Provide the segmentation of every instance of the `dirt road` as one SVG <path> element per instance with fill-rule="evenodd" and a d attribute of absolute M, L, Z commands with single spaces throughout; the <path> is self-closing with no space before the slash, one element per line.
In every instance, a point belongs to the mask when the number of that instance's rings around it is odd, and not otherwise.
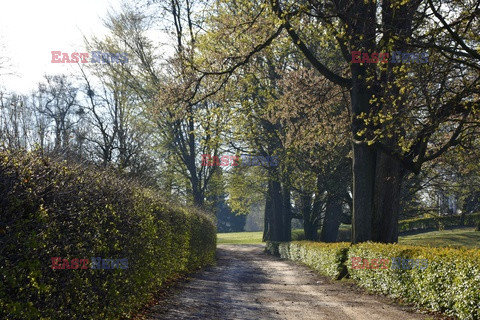
<path fill-rule="evenodd" d="M 363 293 L 352 285 L 335 283 L 314 273 L 307 268 L 289 261 L 284 261 L 263 253 L 263 245 L 218 245 L 218 264 L 193 276 L 192 280 L 181 284 L 174 294 L 149 310 L 146 319 L 222 319 L 239 319 L 243 320 L 272 319 L 318 320 L 323 319 L 359 319 L 372 320 L 377 319 L 388 320 L 424 319 L 428 316 L 412 312 L 409 308 L 389 304 L 387 299 Z"/>

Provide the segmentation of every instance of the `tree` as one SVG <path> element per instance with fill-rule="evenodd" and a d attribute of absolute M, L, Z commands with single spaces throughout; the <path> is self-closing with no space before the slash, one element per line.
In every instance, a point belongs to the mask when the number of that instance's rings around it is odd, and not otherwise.
<path fill-rule="evenodd" d="M 461 6 L 464 10 L 456 12 L 450 4 L 440 13 L 436 2 L 412 1 L 346 1 L 302 2 L 284 1 L 250 2 L 226 0 L 216 4 L 214 14 L 224 17 L 228 10 L 243 13 L 234 17 L 239 23 L 231 27 L 221 24 L 214 25 L 218 34 L 214 39 L 224 36 L 221 43 L 231 45 L 223 56 L 216 51 L 212 58 L 220 60 L 211 71 L 202 73 L 201 80 L 208 76 L 224 79 L 232 75 L 239 67 L 251 62 L 254 56 L 272 44 L 275 39 L 281 39 L 281 32 L 285 30 L 293 43 L 316 70 L 333 83 L 350 91 L 351 120 L 353 152 L 353 242 L 370 241 L 393 242 L 397 241 L 397 223 L 400 206 L 400 190 L 407 170 L 418 174 L 423 164 L 436 158 L 453 146 L 466 131 L 465 127 L 475 105 L 475 89 L 478 79 L 475 74 L 477 68 L 475 52 L 462 39 L 476 40 L 474 31 L 479 26 L 473 18 L 477 9 L 473 0 Z M 353 51 L 366 53 L 404 51 L 417 52 L 430 48 L 431 65 L 387 63 L 383 64 L 369 63 L 351 63 Z M 342 60 L 335 63 L 319 49 L 318 41 L 335 51 Z M 462 86 L 455 75 L 460 69 L 465 76 L 461 79 L 466 81 Z M 417 91 L 412 89 L 416 77 L 423 77 Z M 445 12 L 450 9 L 456 14 L 450 16 Z M 448 22 L 443 23 L 441 17 L 448 17 Z M 432 83 L 441 90 L 432 90 Z M 271 12 L 278 20 L 271 20 Z"/>
<path fill-rule="evenodd" d="M 13 149 L 26 148 L 29 143 L 29 133 L 31 125 L 31 113 L 28 107 L 28 102 L 26 98 L 15 94 L 10 95 L 7 93 L 2 91 L 0 94 L 0 138 L 7 148 Z"/>
<path fill-rule="evenodd" d="M 437 98 L 430 108 L 431 122 L 412 134 L 396 121 L 394 126 L 388 121 L 393 115 L 415 114 L 405 94 L 413 83 L 409 72 L 416 69 L 419 74 L 423 68 L 396 67 L 389 63 L 377 69 L 376 64 L 360 63 L 350 63 L 352 51 L 371 52 L 390 52 L 400 50 L 416 50 L 415 39 L 423 47 L 441 51 L 452 48 L 439 48 L 433 41 L 427 42 L 420 32 L 430 32 L 437 34 L 442 31 L 428 26 L 430 15 L 424 14 L 428 8 L 420 1 L 384 1 L 378 4 L 374 1 L 340 1 L 296 3 L 274 0 L 269 2 L 271 8 L 293 41 L 309 61 L 321 74 L 334 83 L 350 90 L 351 99 L 353 144 L 353 241 L 358 242 L 370 240 L 385 242 L 397 242 L 397 225 L 401 184 L 406 170 L 418 173 L 423 163 L 439 156 L 456 142 L 473 107 L 465 98 L 473 93 L 471 89 L 476 80 L 469 81 L 466 90 L 458 92 L 444 102 Z M 317 27 L 328 35 L 326 42 L 335 41 L 339 52 L 349 64 L 350 77 L 343 76 L 323 63 L 309 46 L 309 25 Z M 427 153 L 435 132 L 453 119 L 459 119 L 455 126 L 451 126 L 450 135 L 443 144 Z M 471 11 L 459 18 L 466 30 L 477 27 L 471 23 Z M 452 77 L 448 70 L 442 74 L 445 80 Z M 415 141 L 407 147 L 404 142 L 409 138 Z M 298 31 L 301 25 L 307 31 L 301 35 Z M 366 133 L 367 139 L 358 139 Z M 459 64 L 468 66 L 469 62 Z"/>
<path fill-rule="evenodd" d="M 283 77 L 282 81 L 283 93 L 279 100 L 279 107 L 274 118 L 279 119 L 286 133 L 284 143 L 286 150 L 286 157 L 281 160 L 290 162 L 295 171 L 291 173 L 294 189 L 299 193 L 301 210 L 303 215 L 305 236 L 307 240 L 317 240 L 317 227 L 322 226 L 320 241 L 331 242 L 336 241 L 340 222 L 344 219 L 343 208 L 351 186 L 351 158 L 349 158 L 350 146 L 348 142 L 349 122 L 348 101 L 345 97 L 345 93 L 308 67 L 297 66 L 297 70 L 287 72 Z"/>
<path fill-rule="evenodd" d="M 140 109 L 139 113 L 146 118 L 145 127 L 149 125 L 155 128 L 151 138 L 156 142 L 151 147 L 157 153 L 158 167 L 162 171 L 159 175 L 166 193 L 178 195 L 198 206 L 204 206 L 209 182 L 214 172 L 212 167 L 200 166 L 202 154 L 217 154 L 221 142 L 220 135 L 226 119 L 219 111 L 221 104 L 220 99 L 197 99 L 195 92 L 207 91 L 204 86 L 192 87 L 192 69 L 187 61 L 196 58 L 195 47 L 197 32 L 202 29 L 201 22 L 192 11 L 193 1 L 173 1 L 167 4 L 153 1 L 144 7 L 133 7 L 126 5 L 121 12 L 110 14 L 106 23 L 114 36 L 103 41 L 92 41 L 98 49 L 127 51 L 129 55 L 129 63 L 124 65 L 108 65 L 109 77 L 115 79 L 115 83 L 128 87 L 128 95 L 135 95 L 138 100 L 134 109 Z M 147 28 L 160 27 L 173 36 L 173 54 L 165 57 L 158 56 L 158 49 L 146 35 Z M 121 135 L 119 130 L 117 139 L 121 143 Z M 158 9 L 157 14 L 152 15 L 153 9 Z"/>
<path fill-rule="evenodd" d="M 74 135 L 74 128 L 83 115 L 83 111 L 78 102 L 78 90 L 66 75 L 44 75 L 45 82 L 39 84 L 38 95 L 34 98 L 36 103 L 36 111 L 45 117 L 48 122 L 48 126 L 52 128 L 53 134 L 53 150 L 50 151 L 54 154 L 68 158 L 72 150 L 71 141 Z"/>
<path fill-rule="evenodd" d="M 217 219 L 217 232 L 240 232 L 244 231 L 246 220 L 246 212 L 234 212 L 228 204 L 226 198 L 227 196 L 226 183 L 222 169 L 218 166 L 214 168 L 214 174 L 207 190 L 207 200 L 206 207 L 215 212 L 215 215 Z"/>

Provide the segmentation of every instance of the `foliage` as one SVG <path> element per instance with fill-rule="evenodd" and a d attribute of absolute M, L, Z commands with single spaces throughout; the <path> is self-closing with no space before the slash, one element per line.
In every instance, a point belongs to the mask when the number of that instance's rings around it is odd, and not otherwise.
<path fill-rule="evenodd" d="M 230 208 L 238 214 L 247 214 L 250 212 L 251 206 L 264 200 L 264 187 L 267 183 L 266 175 L 261 168 L 255 167 L 238 166 L 227 172 L 225 176 L 226 178 L 226 190 L 229 196 L 227 202 Z"/>
<path fill-rule="evenodd" d="M 216 207 L 217 228 L 218 232 L 239 232 L 244 231 L 246 220 L 246 215 L 242 214 L 236 214 L 229 208 L 225 202 L 221 200 L 217 202 Z"/>
<path fill-rule="evenodd" d="M 382 293 L 401 298 L 433 311 L 440 311 L 450 315 L 455 315 L 462 319 L 478 319 L 480 315 L 480 252 L 477 248 L 472 250 L 462 249 L 420 247 L 385 244 L 365 243 L 351 247 L 348 253 L 349 260 L 347 266 L 353 279 L 369 290 Z M 352 269 L 350 261 L 351 257 L 374 258 L 387 258 L 400 257 L 412 259 L 428 259 L 428 267 L 424 270 L 415 268 L 410 270 L 394 269 L 377 269 L 373 270 L 365 269 Z"/>
<path fill-rule="evenodd" d="M 338 278 L 344 269 L 344 264 L 349 245 L 351 244 L 345 242 L 332 244 L 305 241 L 301 242 L 295 242 L 283 242 L 279 243 L 271 242 L 267 242 L 267 251 L 282 258 L 301 262 L 320 273 L 333 278 Z"/>
<path fill-rule="evenodd" d="M 325 243 L 301 242 L 291 242 L 289 243 L 268 243 L 267 248 L 269 252 L 278 254 L 283 258 L 300 261 L 321 273 L 333 277 L 337 277 L 340 271 L 346 268 L 350 276 L 361 286 L 371 291 L 390 295 L 404 300 L 433 311 L 438 311 L 464 319 L 478 319 L 480 315 L 480 250 L 476 249 L 471 250 L 465 249 L 418 247 L 393 244 L 384 244 L 368 242 L 349 246 L 344 243 L 329 244 Z M 391 269 L 391 261 L 386 269 L 352 269 L 352 257 L 359 257 L 369 259 L 390 259 L 396 257 L 411 259 L 428 259 L 428 267 L 423 270 L 418 268 L 408 269 Z"/>
<path fill-rule="evenodd" d="M 154 191 L 136 186 L 133 182 L 120 179 L 110 172 L 104 172 L 63 162 L 55 162 L 36 153 L 17 153 L 0 151 L 0 254 L 2 262 L 0 269 L 0 318 L 31 319 L 69 319 L 73 318 L 96 319 L 114 319 L 126 317 L 147 302 L 165 281 L 213 262 L 216 242 L 214 225 L 210 218 L 197 210 L 178 207 L 168 204 Z M 128 259 L 128 270 L 51 270 L 51 257 L 74 258 L 86 258 L 90 260 L 93 256 Z"/>

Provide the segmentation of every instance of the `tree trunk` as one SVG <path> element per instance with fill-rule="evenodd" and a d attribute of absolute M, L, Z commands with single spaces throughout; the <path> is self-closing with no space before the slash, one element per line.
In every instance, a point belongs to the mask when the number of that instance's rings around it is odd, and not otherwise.
<path fill-rule="evenodd" d="M 375 167 L 376 153 L 374 149 L 366 144 L 356 141 L 357 136 L 357 132 L 365 127 L 363 120 L 355 118 L 363 112 L 367 114 L 370 110 L 369 97 L 370 97 L 365 84 L 365 71 L 364 67 L 358 66 L 352 66 L 352 74 L 353 84 L 351 92 L 351 100 L 353 115 L 352 123 L 353 143 L 353 202 L 352 235 L 352 242 L 357 243 L 367 241 L 372 239 L 371 227 L 372 223 L 373 199 L 375 176 Z"/>
<path fill-rule="evenodd" d="M 402 164 L 386 153 L 378 151 L 377 155 L 377 159 L 374 200 L 374 206 L 372 222 L 372 240 L 376 242 L 389 243 L 394 243 L 398 242 L 398 218 L 400 211 L 400 207 L 401 187 L 405 171 Z"/>
<path fill-rule="evenodd" d="M 268 185 L 264 215 L 264 229 L 262 241 L 264 242 L 269 241 L 272 237 L 272 231 L 271 231 L 273 220 L 273 210 L 272 206 L 271 187 L 271 182 L 269 181 Z"/>
<path fill-rule="evenodd" d="M 327 198 L 326 208 L 320 237 L 320 241 L 325 242 L 336 242 L 337 237 L 340 224 L 340 220 L 342 216 L 342 203 L 341 199 L 333 194 L 329 194 Z"/>
<path fill-rule="evenodd" d="M 290 190 L 289 188 L 284 186 L 282 189 L 282 201 L 283 199 L 282 205 L 283 203 L 282 210 L 282 240 L 280 241 L 291 241 L 291 218 L 292 220 L 291 203 Z"/>
<path fill-rule="evenodd" d="M 196 169 L 192 160 L 191 162 L 190 160 L 188 168 L 191 175 L 190 179 L 191 183 L 192 190 L 193 200 L 194 205 L 198 207 L 203 207 L 204 203 L 204 194 L 201 188 L 199 179 L 197 175 Z"/>
<path fill-rule="evenodd" d="M 318 239 L 318 227 L 316 223 L 311 223 L 313 222 L 309 219 L 310 220 L 304 220 L 304 232 L 305 240 L 312 241 L 317 241 Z"/>
<path fill-rule="evenodd" d="M 282 242 L 291 240 L 291 218 L 289 206 L 284 205 L 286 201 L 290 201 L 289 192 L 287 196 L 286 190 L 282 190 L 281 183 L 274 180 L 269 180 L 265 210 L 265 223 L 264 228 L 263 241 L 277 241 Z"/>
<path fill-rule="evenodd" d="M 312 213 L 312 193 L 302 195 L 301 200 L 303 222 L 304 228 L 304 232 L 305 240 L 314 241 L 318 240 L 318 233 L 317 229 L 318 227 L 315 219 Z"/>
<path fill-rule="evenodd" d="M 465 210 L 462 210 L 460 221 L 460 226 L 463 227 L 464 227 L 465 223 L 465 214 L 466 214 Z"/>

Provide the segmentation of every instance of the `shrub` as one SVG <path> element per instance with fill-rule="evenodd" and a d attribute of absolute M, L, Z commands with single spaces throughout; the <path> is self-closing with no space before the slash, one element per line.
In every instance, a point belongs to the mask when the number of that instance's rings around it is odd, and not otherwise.
<path fill-rule="evenodd" d="M 267 250 L 272 253 L 278 252 L 278 255 L 282 258 L 301 262 L 320 273 L 333 278 L 339 278 L 345 270 L 344 261 L 346 260 L 349 243 L 331 243 L 331 244 L 316 242 L 303 241 L 299 242 L 267 243 Z"/>
<path fill-rule="evenodd" d="M 0 318 L 13 319 L 111 319 L 126 318 L 145 304 L 165 281 L 214 261 L 216 236 L 214 224 L 211 219 L 197 210 L 168 205 L 155 192 L 118 178 L 110 172 L 102 172 L 79 166 L 56 162 L 35 154 L 15 154 L 1 151 L 0 156 L 0 289 Z M 128 258 L 128 269 L 98 270 L 51 270 L 51 257 L 90 259 L 94 256 L 113 259 Z"/>
<path fill-rule="evenodd" d="M 346 268 L 350 276 L 361 286 L 371 291 L 391 295 L 433 311 L 438 311 L 464 319 L 480 319 L 480 250 L 476 249 L 471 250 L 463 249 L 421 247 L 392 244 L 364 243 L 349 246 L 345 243 L 332 243 L 294 242 L 290 243 L 277 243 L 276 246 L 281 257 L 303 262 L 323 274 L 339 279 L 339 270 Z M 369 259 L 389 259 L 388 269 L 352 269 L 352 257 L 359 257 Z M 395 257 L 401 257 L 407 259 L 428 259 L 428 265 L 426 269 L 415 268 L 411 269 L 391 269 L 391 260 Z"/>
<path fill-rule="evenodd" d="M 292 241 L 298 241 L 305 240 L 305 235 L 303 230 L 292 230 L 291 237 Z"/>
<path fill-rule="evenodd" d="M 378 292 L 401 298 L 433 311 L 439 311 L 465 319 L 480 319 L 480 251 L 476 249 L 472 250 L 463 249 L 422 247 L 387 244 L 364 243 L 352 246 L 348 253 L 348 270 L 350 275 L 362 286 L 371 291 Z M 351 269 L 351 257 L 374 258 L 388 258 L 399 257 L 411 259 L 428 259 L 428 267 L 424 270 L 416 268 L 410 270 L 394 269 L 390 268 L 386 269 Z"/>
<path fill-rule="evenodd" d="M 281 242 L 268 241 L 266 244 L 266 246 L 265 251 L 272 255 L 279 257 L 280 257 L 279 248 L 279 244 L 280 246 Z"/>

